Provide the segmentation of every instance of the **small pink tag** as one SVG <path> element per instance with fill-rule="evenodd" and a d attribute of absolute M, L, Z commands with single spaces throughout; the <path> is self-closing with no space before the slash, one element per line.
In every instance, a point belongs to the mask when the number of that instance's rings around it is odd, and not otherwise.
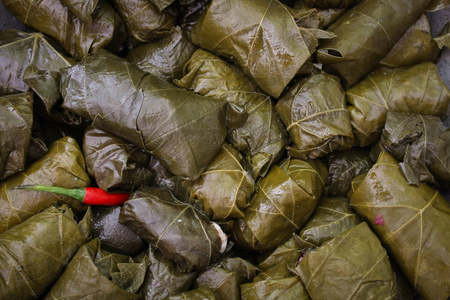
<path fill-rule="evenodd" d="M 377 225 L 384 225 L 384 220 L 381 214 L 379 214 L 375 217 L 374 224 Z"/>

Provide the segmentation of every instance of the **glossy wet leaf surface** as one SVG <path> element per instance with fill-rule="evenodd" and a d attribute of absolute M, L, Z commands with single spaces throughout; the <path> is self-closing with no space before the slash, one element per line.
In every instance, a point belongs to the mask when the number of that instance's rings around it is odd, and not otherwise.
<path fill-rule="evenodd" d="M 308 253 L 300 262 L 296 269 L 312 299 L 324 299 L 330 297 L 337 299 L 361 298 L 368 299 L 390 299 L 396 294 L 396 285 L 386 251 L 376 236 L 369 228 L 367 223 L 362 223 L 344 232 L 315 250 Z"/>
<path fill-rule="evenodd" d="M 15 174 L 0 184 L 0 232 L 5 231 L 13 226 L 22 222 L 33 215 L 57 202 L 62 203 L 69 203 L 75 211 L 85 210 L 87 206 L 72 198 L 45 192 L 20 190 L 12 190 L 14 186 L 31 184 L 52 185 L 67 188 L 83 188 L 90 185 L 90 180 L 88 175 L 85 170 L 85 162 L 81 151 L 75 140 L 69 137 L 65 137 L 55 142 L 50 146 L 47 154 L 30 165 L 25 171 Z"/>
<path fill-rule="evenodd" d="M 285 92 L 279 100 L 275 108 L 282 120 L 296 148 L 289 148 L 289 154 L 294 157 L 305 159 L 309 158 L 312 159 L 323 156 L 328 153 L 337 150 L 351 148 L 353 144 L 353 135 L 346 103 L 344 91 L 337 77 L 323 73 L 314 75 L 298 82 Z"/>
<path fill-rule="evenodd" d="M 359 82 L 357 85 L 346 91 L 346 95 L 349 105 L 348 107 L 356 141 L 361 146 L 365 146 L 375 143 L 380 136 L 381 131 L 385 123 L 388 111 L 428 114 L 441 117 L 445 117 L 447 107 L 450 101 L 450 92 L 438 74 L 436 65 L 432 63 L 424 63 L 410 67 L 390 68 L 379 68 Z"/>
<path fill-rule="evenodd" d="M 0 296 L 5 299 L 33 299 L 44 296 L 45 292 L 56 282 L 71 258 L 87 239 L 75 221 L 72 211 L 66 207 L 50 207 L 0 235 Z"/>
<path fill-rule="evenodd" d="M 397 161 L 386 152 L 382 152 L 374 166 L 359 185 L 351 198 L 350 204 L 356 212 L 371 224 L 380 239 L 387 248 L 411 283 L 422 296 L 429 299 L 445 299 L 450 293 L 449 287 L 450 269 L 447 252 L 450 247 L 450 233 L 447 228 L 450 223 L 450 208 L 444 197 L 436 190 L 420 182 L 419 186 L 409 185 L 399 169 Z M 384 220 L 384 226 L 374 225 L 375 217 L 381 213 Z"/>
<path fill-rule="evenodd" d="M 201 47 L 238 64 L 258 85 L 264 91 L 277 99 L 285 87 L 314 51 L 318 43 L 317 39 L 308 29 L 298 27 L 293 16 L 287 7 L 275 0 L 241 0 L 225 1 L 213 1 L 192 30 L 192 41 Z"/>
<path fill-rule="evenodd" d="M 439 118 L 430 115 L 408 114 L 389 112 L 387 118 L 386 125 L 380 142 L 381 147 L 402 161 L 399 166 L 409 184 L 419 185 L 419 182 L 424 182 L 435 185 L 439 182 L 450 184 L 450 158 L 448 154 L 450 153 L 450 130 L 446 128 Z"/>
<path fill-rule="evenodd" d="M 213 54 L 199 48 L 185 66 L 184 77 L 175 81 L 176 85 L 192 90 L 202 95 L 228 101 L 230 105 L 228 116 L 228 131 L 227 140 L 238 150 L 250 157 L 254 178 L 265 175 L 272 164 L 277 161 L 284 153 L 284 148 L 288 142 L 288 136 L 274 108 L 274 103 L 272 99 L 258 88 L 255 83 L 236 66 L 227 62 Z M 230 120 L 238 122 L 234 128 L 230 128 Z M 230 117 L 231 110 L 237 117 Z"/>
<path fill-rule="evenodd" d="M 142 71 L 125 60 L 103 50 L 99 53 L 89 57 L 79 64 L 69 69 L 64 70 L 62 78 L 62 92 L 64 99 L 63 107 L 94 121 L 92 126 L 115 132 L 114 134 L 125 139 L 156 156 L 171 172 L 186 179 L 194 180 L 198 178 L 220 149 L 225 138 L 226 130 L 225 124 L 226 102 L 200 96 L 178 88 L 163 80 Z"/>

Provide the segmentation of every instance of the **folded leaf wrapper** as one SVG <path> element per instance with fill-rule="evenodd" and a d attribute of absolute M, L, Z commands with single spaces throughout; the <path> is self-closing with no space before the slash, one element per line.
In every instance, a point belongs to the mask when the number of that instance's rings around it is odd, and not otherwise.
<path fill-rule="evenodd" d="M 230 271 L 220 267 L 213 267 L 200 274 L 196 279 L 194 283 L 194 288 L 205 287 L 210 289 L 223 300 L 241 300 L 240 293 L 240 277 L 237 272 Z"/>
<path fill-rule="evenodd" d="M 190 180 L 198 178 L 220 149 L 225 138 L 226 132 L 225 118 L 227 102 L 200 96 L 175 87 L 169 83 L 154 76 L 145 73 L 125 60 L 103 50 L 97 54 L 92 55 L 70 69 L 64 69 L 62 76 L 62 92 L 64 99 L 63 107 L 94 121 L 92 126 L 112 132 L 153 154 L 174 174 Z"/>
<path fill-rule="evenodd" d="M 319 28 L 327 28 L 339 18 L 347 9 L 327 8 L 317 8 L 310 5 L 306 3 L 312 0 L 296 0 L 292 8 L 301 12 L 309 12 L 313 11 L 317 13 L 319 20 L 320 24 Z"/>
<path fill-rule="evenodd" d="M 443 186 L 450 184 L 450 129 L 446 128 L 439 118 L 430 115 L 408 114 L 392 112 L 388 112 L 386 123 L 380 142 L 372 151 L 376 157 L 377 149 L 384 150 L 403 162 L 398 164 L 409 184 L 419 185 L 419 181 L 435 185 L 441 182 Z"/>
<path fill-rule="evenodd" d="M 33 118 L 33 100 L 32 93 L 24 93 L 6 96 L 0 96 L 0 180 L 24 170 L 26 161 L 26 157 L 31 138 Z"/>
<path fill-rule="evenodd" d="M 226 237 L 218 225 L 213 223 L 202 213 L 190 204 L 179 201 L 168 190 L 152 188 L 141 188 L 130 197 L 123 207 L 118 221 L 122 223 L 156 248 L 166 257 L 175 261 L 181 271 L 186 272 L 203 269 L 211 262 L 217 261 L 221 254 L 225 249 Z"/>
<path fill-rule="evenodd" d="M 0 187 L 0 232 L 5 231 L 13 226 L 22 222 L 33 215 L 57 202 L 70 204 L 72 208 L 77 211 L 85 210 L 87 206 L 72 198 L 45 192 L 20 190 L 11 189 L 16 186 L 34 184 L 57 186 L 67 188 L 83 188 L 90 185 L 90 180 L 88 175 L 85 170 L 85 162 L 81 151 L 75 140 L 69 137 L 64 137 L 51 145 L 47 154 L 30 165 L 25 171 L 16 174 L 1 182 Z"/>
<path fill-rule="evenodd" d="M 253 282 L 241 285 L 241 299 L 249 300 L 282 299 L 291 299 L 310 300 L 309 296 L 303 284 L 298 276 L 293 276 L 285 262 L 281 262 L 266 271 L 259 274 L 254 278 Z"/>
<path fill-rule="evenodd" d="M 341 151 L 332 152 L 328 157 L 328 175 L 324 191 L 324 195 L 332 197 L 345 197 L 351 188 L 351 184 L 353 179 L 361 174 L 368 172 L 374 163 L 371 158 L 370 152 L 368 149 L 360 148 L 352 148 L 352 149 Z"/>
<path fill-rule="evenodd" d="M 266 177 L 257 182 L 257 191 L 249 205 L 244 211 L 245 218 L 235 220 L 232 235 L 239 245 L 251 249 L 262 251 L 271 250 L 279 246 L 290 238 L 293 232 L 299 230 L 308 219 L 314 210 L 320 198 L 327 174 L 326 168 L 320 160 L 301 160 L 288 158 L 278 166 L 274 164 Z"/>
<path fill-rule="evenodd" d="M 94 221 L 92 233 L 92 236 L 98 238 L 102 244 L 102 249 L 112 252 L 120 254 L 132 256 L 138 254 L 145 248 L 146 244 L 139 236 L 118 222 L 121 206 L 93 206 L 92 208 Z"/>
<path fill-rule="evenodd" d="M 322 42 L 317 52 L 317 61 L 322 64 L 325 71 L 338 75 L 346 87 L 352 86 L 377 66 L 380 61 L 387 55 L 394 45 L 420 16 L 431 1 L 427 0 L 417 0 L 412 2 L 408 0 L 391 1 L 377 0 L 362 0 L 350 9 L 327 29 L 337 35 L 335 38 Z"/>
<path fill-rule="evenodd" d="M 51 207 L 38 214 L 9 230 L 0 234 L 0 298 L 5 299 L 40 299 L 58 278 L 75 253 L 87 239 L 89 228 L 83 226 L 84 222 L 77 225 L 70 209 L 64 206 L 59 208 Z M 85 216 L 92 219 L 92 214 Z"/>
<path fill-rule="evenodd" d="M 201 47 L 234 62 L 242 68 L 246 74 L 252 78 L 262 90 L 273 97 L 278 98 L 286 86 L 315 50 L 318 44 L 318 40 L 310 30 L 298 26 L 289 8 L 277 1 L 261 0 L 221 0 L 212 2 L 192 30 L 192 41 Z"/>
<path fill-rule="evenodd" d="M 100 243 L 98 239 L 94 239 L 80 248 L 67 267 L 64 272 L 48 293 L 44 299 L 69 299 L 92 298 L 104 300 L 113 299 L 139 299 L 141 296 L 135 293 L 142 283 L 144 279 L 146 268 L 146 263 L 134 263 L 130 257 L 118 254 L 110 253 L 100 248 Z"/>
<path fill-rule="evenodd" d="M 194 182 L 185 182 L 191 198 L 199 200 L 203 203 L 203 210 L 214 220 L 222 220 L 239 217 L 243 217 L 242 209 L 247 205 L 247 200 L 253 192 L 255 184 L 253 179 L 249 172 L 243 167 L 244 163 L 242 155 L 235 149 L 225 143 L 221 150 L 206 169 L 204 173 Z"/>
<path fill-rule="evenodd" d="M 113 2 L 116 9 L 122 18 L 125 24 L 130 36 L 138 42 L 146 42 L 152 39 L 166 35 L 175 24 L 176 17 L 167 12 L 160 12 L 155 5 L 146 0 L 114 0 Z"/>
<path fill-rule="evenodd" d="M 166 299 L 171 300 L 215 300 L 217 299 L 214 293 L 211 289 L 207 288 L 197 288 L 199 289 L 194 289 L 183 293 L 172 296 Z"/>
<path fill-rule="evenodd" d="M 175 84 L 205 96 L 228 101 L 230 106 L 228 112 L 228 131 L 227 140 L 238 150 L 249 156 L 254 178 L 265 175 L 273 163 L 278 161 L 284 153 L 284 149 L 288 142 L 288 135 L 275 110 L 273 100 L 259 89 L 255 83 L 236 66 L 202 49 L 198 49 L 184 67 L 184 77 L 179 80 L 175 80 Z"/>
<path fill-rule="evenodd" d="M 360 0 L 305 0 L 306 3 L 311 6 L 325 8 L 343 8 L 348 7 Z"/>
<path fill-rule="evenodd" d="M 410 282 L 425 299 L 447 299 L 450 295 L 450 263 L 448 256 L 450 245 L 450 231 L 448 230 L 450 222 L 450 208 L 446 201 L 438 191 L 422 183 L 417 186 L 409 185 L 402 174 L 395 159 L 386 152 L 382 152 L 376 163 L 356 189 L 351 198 L 350 204 L 358 214 L 370 223 L 381 240 L 390 252 Z M 380 215 L 384 221 L 384 225 L 375 225 L 375 218 Z"/>
<path fill-rule="evenodd" d="M 92 22 L 92 16 L 99 1 L 100 0 L 61 0 L 62 4 L 63 4 L 78 18 L 84 23 L 88 24 L 89 26 Z"/>
<path fill-rule="evenodd" d="M 408 30 L 385 57 L 380 62 L 379 66 L 394 67 L 408 66 L 428 61 L 433 62 L 439 53 L 439 49 L 437 44 L 433 39 L 431 35 L 431 28 L 427 17 L 424 13 Z"/>
<path fill-rule="evenodd" d="M 160 300 L 167 299 L 167 297 L 187 291 L 191 286 L 197 276 L 197 272 L 181 272 L 174 261 L 164 257 L 158 250 L 155 250 L 151 245 L 146 253 L 149 261 L 148 268 L 144 282 L 141 289 L 141 292 L 146 299 L 151 300 Z"/>
<path fill-rule="evenodd" d="M 315 248 L 321 246 L 323 243 L 336 237 L 340 234 L 348 230 L 361 223 L 361 220 L 357 214 L 350 208 L 349 199 L 342 197 L 337 197 L 335 198 L 322 198 L 316 208 L 313 214 L 306 224 L 302 228 L 297 236 L 294 236 L 294 240 L 305 250 L 304 248 Z"/>
<path fill-rule="evenodd" d="M 353 145 L 353 135 L 346 103 L 344 91 L 340 84 L 339 80 L 336 76 L 325 74 L 317 74 L 300 81 L 294 85 L 282 95 L 275 107 L 288 131 L 297 149 L 289 148 L 289 154 L 294 157 L 305 159 L 309 158 L 313 159 L 324 155 L 335 150 L 351 148 Z"/>
<path fill-rule="evenodd" d="M 89 25 L 84 23 L 73 14 L 58 0 L 48 0 L 36 2 L 31 0 L 4 0 L 3 3 L 7 10 L 22 23 L 46 34 L 58 40 L 66 51 L 72 55 L 74 59 L 78 60 L 82 59 L 88 55 L 108 46 L 112 41 L 115 33 L 118 29 L 119 24 L 115 16 L 115 12 L 112 7 L 106 0 L 100 0 L 93 14 L 93 22 Z"/>
<path fill-rule="evenodd" d="M 263 270 L 266 270 L 276 265 L 282 261 L 286 262 L 287 266 L 294 269 L 296 265 L 301 254 L 301 249 L 296 241 L 292 237 L 274 250 L 269 252 L 265 252 L 258 256 L 258 261 L 260 261 L 257 267 Z"/>
<path fill-rule="evenodd" d="M 59 72 L 60 68 L 69 67 L 76 62 L 65 55 L 61 54 L 54 42 L 50 40 L 40 33 L 27 33 L 11 29 L 0 30 L 0 54 L 1 58 L 0 63 L 2 70 L 0 74 L 0 95 L 4 95 L 9 94 L 29 91 L 29 88 L 23 80 L 25 70 L 30 66 L 43 70 Z"/>
<path fill-rule="evenodd" d="M 346 91 L 346 97 L 349 104 L 348 108 L 354 132 L 356 143 L 361 146 L 366 146 L 372 144 L 377 141 L 385 124 L 387 113 L 389 111 L 434 115 L 443 118 L 446 116 L 447 110 L 450 100 L 450 92 L 440 77 L 436 66 L 432 63 L 423 63 L 412 67 L 390 68 L 379 68 L 362 80 L 357 85 Z"/>
<path fill-rule="evenodd" d="M 175 79 L 180 79 L 183 75 L 183 68 L 195 51 L 197 47 L 184 37 L 180 27 L 177 26 L 172 28 L 168 34 L 162 38 L 139 46 L 128 53 L 126 59 L 138 67 L 145 72 L 152 74 L 161 79 L 171 82 Z"/>
<path fill-rule="evenodd" d="M 85 133 L 83 144 L 83 152 L 86 162 L 88 174 L 95 178 L 97 185 L 105 191 L 115 189 L 130 190 L 134 187 L 150 182 L 154 174 L 149 169 L 149 165 L 151 156 L 133 144 L 127 142 L 104 130 L 88 127 Z"/>
<path fill-rule="evenodd" d="M 312 299 L 347 299 L 351 298 L 360 299 L 393 299 L 397 288 L 386 251 L 382 246 L 380 242 L 365 222 L 363 222 L 326 243 L 314 251 L 309 252 L 300 262 L 296 269 Z"/>

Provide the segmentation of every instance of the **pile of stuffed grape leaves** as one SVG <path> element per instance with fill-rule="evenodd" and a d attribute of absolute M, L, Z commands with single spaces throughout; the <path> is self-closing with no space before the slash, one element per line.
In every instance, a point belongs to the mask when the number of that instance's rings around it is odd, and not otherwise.
<path fill-rule="evenodd" d="M 0 0 L 0 299 L 272 300 L 285 299 L 317 300 L 347 299 L 450 300 L 450 63 L 450 0 Z"/>

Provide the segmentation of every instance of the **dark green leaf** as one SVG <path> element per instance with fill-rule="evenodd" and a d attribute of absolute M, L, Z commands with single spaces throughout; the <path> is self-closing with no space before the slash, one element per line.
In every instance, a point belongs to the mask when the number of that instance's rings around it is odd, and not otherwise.
<path fill-rule="evenodd" d="M 396 292 L 396 285 L 386 251 L 376 236 L 369 228 L 367 223 L 363 222 L 324 244 L 316 250 L 309 252 L 300 262 L 296 270 L 312 299 L 392 299 Z"/>
<path fill-rule="evenodd" d="M 344 91 L 340 84 L 339 80 L 336 76 L 325 74 L 317 74 L 302 80 L 298 82 L 285 92 L 279 100 L 275 108 L 287 129 L 296 149 L 292 148 L 288 149 L 290 156 L 306 159 L 308 158 L 313 159 L 324 155 L 335 150 L 351 148 L 353 144 L 353 135 L 346 103 Z"/>
<path fill-rule="evenodd" d="M 158 11 L 163 11 L 163 10 L 175 1 L 176 0 L 149 0 L 149 2 L 151 2 L 160 10 Z M 187 2 L 191 2 L 195 0 L 191 0 Z"/>
<path fill-rule="evenodd" d="M 72 55 L 77 61 L 109 45 L 113 39 L 118 26 L 113 9 L 106 0 L 100 0 L 92 16 L 92 25 L 85 24 L 73 14 L 58 0 L 51 0 L 43 2 L 35 2 L 32 0 L 4 0 L 3 3 L 6 9 L 21 22 L 58 40 L 66 51 Z"/>
<path fill-rule="evenodd" d="M 255 184 L 253 179 L 249 172 L 243 167 L 244 163 L 242 155 L 235 149 L 225 143 L 221 150 L 207 167 L 202 175 L 195 182 L 186 182 L 187 187 L 191 198 L 199 200 L 203 203 L 203 210 L 214 220 L 224 220 L 244 216 L 242 210 L 247 204 L 247 200 L 253 192 Z"/>
<path fill-rule="evenodd" d="M 327 29 L 338 37 L 323 42 L 318 50 L 317 59 L 319 63 L 323 63 L 324 70 L 340 76 L 344 86 L 349 87 L 356 83 L 378 65 L 381 60 L 386 56 L 395 44 L 415 21 L 420 17 L 430 0 L 417 0 L 412 2 L 408 0 L 389 1 L 379 0 L 363 0 L 356 4 Z"/>
<path fill-rule="evenodd" d="M 288 278 L 292 276 L 291 270 L 290 270 L 288 265 L 285 261 L 281 261 L 281 262 L 258 274 L 257 276 L 253 278 L 253 282 L 255 282 L 267 280 L 276 280 L 281 279 Z"/>
<path fill-rule="evenodd" d="M 306 161 L 288 158 L 278 166 L 274 164 L 266 177 L 257 182 L 257 191 L 249 205 L 244 211 L 245 218 L 235 220 L 232 236 L 242 246 L 251 249 L 262 251 L 272 250 L 279 246 L 290 238 L 293 232 L 299 230 L 313 212 L 320 197 L 328 171 L 320 160 L 310 160 Z"/>
<path fill-rule="evenodd" d="M 322 198 L 313 214 L 307 223 L 302 228 L 298 236 L 295 236 L 296 240 L 300 240 L 315 247 L 319 247 L 325 242 L 334 238 L 343 232 L 344 232 L 359 224 L 361 220 L 349 206 L 349 199 L 342 197 L 337 198 Z"/>
<path fill-rule="evenodd" d="M 39 33 L 26 33 L 11 29 L 0 30 L 0 64 L 2 71 L 0 74 L 0 95 L 12 94 L 13 93 L 29 91 L 29 88 L 23 80 L 24 74 L 28 67 L 30 67 L 47 72 L 52 76 L 55 72 L 59 72 L 60 68 L 70 67 L 76 62 L 61 53 L 55 43 L 50 40 Z M 47 87 L 44 91 L 50 95 L 59 94 L 59 90 L 49 89 Z M 45 106 L 50 110 L 54 103 Z M 60 96 L 56 96 L 57 100 Z"/>
<path fill-rule="evenodd" d="M 183 67 L 189 60 L 197 47 L 193 44 L 182 35 L 181 28 L 177 26 L 171 29 L 168 35 L 158 40 L 141 45 L 128 53 L 126 59 L 138 67 L 145 72 L 152 74 L 161 79 L 171 82 L 175 79 L 180 79 L 183 75 Z"/>
<path fill-rule="evenodd" d="M 446 115 L 448 105 L 450 101 L 450 92 L 440 77 L 436 66 L 432 63 L 423 63 L 411 67 L 389 68 L 379 68 L 362 80 L 357 85 L 346 91 L 346 96 L 349 103 L 348 107 L 356 141 L 361 146 L 366 146 L 375 143 L 380 135 L 381 131 L 385 124 L 387 113 L 389 111 L 428 114 L 443 117 Z"/>
<path fill-rule="evenodd" d="M 190 204 L 179 201 L 167 190 L 152 188 L 142 188 L 131 196 L 122 208 L 119 221 L 133 231 L 160 251 L 166 257 L 175 261 L 181 271 L 187 272 L 204 269 L 210 263 L 218 260 L 226 245 L 226 237 L 218 225 L 212 222 L 204 215 Z"/>
<path fill-rule="evenodd" d="M 308 300 L 310 299 L 307 292 L 298 276 L 280 279 L 267 280 L 241 285 L 241 299 L 246 300 L 266 300 L 287 299 Z"/>
<path fill-rule="evenodd" d="M 146 261 L 138 264 L 132 262 L 131 258 L 117 254 L 112 254 L 100 248 L 100 241 L 95 239 L 80 248 L 67 267 L 59 279 L 53 286 L 45 299 L 78 299 L 90 297 L 101 300 L 116 299 L 140 299 L 139 295 L 123 289 L 113 282 L 126 285 L 132 290 L 136 290 L 140 285 L 144 279 Z M 129 271 L 133 271 L 132 275 Z"/>
<path fill-rule="evenodd" d="M 370 151 L 368 149 L 358 148 L 353 148 L 348 150 L 333 152 L 328 157 L 328 175 L 324 192 L 325 195 L 342 197 L 346 196 L 351 188 L 351 183 L 354 178 L 363 173 L 365 173 L 374 165 L 370 155 Z"/>
<path fill-rule="evenodd" d="M 220 261 L 217 265 L 221 267 L 230 271 L 238 273 L 238 274 L 241 278 L 241 282 L 251 281 L 254 277 L 259 269 L 253 265 L 253 264 L 248 261 L 238 257 L 228 257 L 230 258 L 225 258 Z"/>
<path fill-rule="evenodd" d="M 448 22 L 442 29 L 438 36 L 435 38 L 434 39 L 440 49 L 441 49 L 444 47 L 450 48 L 450 22 Z"/>
<path fill-rule="evenodd" d="M 61 0 L 62 4 L 63 4 L 79 19 L 84 23 L 87 25 L 91 25 L 92 23 L 92 16 L 99 1 L 100 0 Z"/>
<path fill-rule="evenodd" d="M 65 202 L 70 204 L 76 211 L 85 210 L 87 206 L 74 199 L 68 197 L 45 192 L 20 190 L 12 190 L 13 187 L 20 185 L 36 184 L 57 186 L 67 188 L 83 188 L 90 185 L 90 180 L 88 175 L 85 170 L 85 162 L 81 151 L 75 140 L 69 137 L 65 137 L 55 142 L 50 146 L 47 154 L 33 163 L 24 171 L 14 175 L 0 183 L 0 233 L 22 222 L 33 215 L 57 202 Z"/>
<path fill-rule="evenodd" d="M 166 298 L 169 300 L 215 300 L 217 299 L 214 293 L 211 289 L 207 288 L 199 288 L 193 290 L 176 295 Z"/>
<path fill-rule="evenodd" d="M 424 13 L 408 30 L 394 46 L 391 50 L 380 62 L 379 66 L 393 67 L 408 66 L 428 61 L 434 61 L 439 53 L 436 43 L 432 40 L 430 24 L 427 17 Z"/>
<path fill-rule="evenodd" d="M 439 181 L 443 183 L 450 183 L 450 141 L 450 130 L 446 128 L 439 118 L 430 115 L 408 114 L 388 112 L 385 128 L 381 140 L 381 147 L 396 158 L 404 161 L 399 166 L 409 184 L 419 185 L 419 182 L 424 182 L 436 185 Z"/>
<path fill-rule="evenodd" d="M 26 157 L 31 138 L 33 118 L 33 100 L 32 93 L 23 93 L 19 94 L 6 96 L 0 96 L 0 180 L 24 170 L 26 161 Z"/>
<path fill-rule="evenodd" d="M 72 68 L 63 70 L 62 83 L 62 92 L 64 99 L 63 107 L 92 120 L 94 126 L 112 132 L 118 136 L 124 138 L 143 149 L 153 154 L 173 173 L 181 176 L 185 179 L 194 180 L 198 178 L 220 149 L 223 143 L 226 132 L 225 124 L 226 102 L 200 96 L 175 87 L 169 83 L 150 74 L 145 73 L 125 60 L 103 50 L 96 54 L 91 56 Z"/>
<path fill-rule="evenodd" d="M 148 182 L 152 179 L 153 175 L 149 169 L 150 155 L 134 145 L 104 130 L 88 127 L 85 132 L 83 147 L 83 153 L 86 161 L 87 171 L 95 180 L 98 186 L 106 191 L 113 189 L 130 190 Z"/>
<path fill-rule="evenodd" d="M 159 300 L 165 299 L 170 296 L 181 293 L 188 290 L 197 276 L 196 272 L 187 273 L 179 271 L 177 265 L 171 260 L 165 257 L 158 251 L 149 246 L 148 254 L 149 260 L 148 271 L 144 282 L 141 291 L 145 297 L 145 299 Z"/>
<path fill-rule="evenodd" d="M 249 156 L 253 171 L 254 178 L 265 175 L 272 164 L 280 159 L 284 152 L 284 148 L 288 142 L 287 133 L 274 109 L 274 104 L 271 98 L 260 91 L 256 84 L 237 67 L 202 49 L 198 49 L 185 66 L 185 74 L 183 78 L 174 82 L 178 85 L 194 91 L 202 95 L 228 101 L 230 105 L 228 116 L 228 141 L 238 150 Z M 230 118 L 230 111 L 237 112 L 238 117 Z M 230 120 L 240 120 L 230 129 Z"/>
<path fill-rule="evenodd" d="M 118 222 L 121 207 L 117 206 L 113 207 L 101 206 L 94 206 L 93 209 L 94 222 L 93 229 L 93 237 L 98 237 L 102 244 L 102 248 L 108 251 L 131 256 L 137 254 L 144 249 L 145 245 L 141 238 L 123 225 Z"/>
<path fill-rule="evenodd" d="M 34 299 L 41 298 L 57 279 L 78 249 L 87 240 L 77 225 L 71 210 L 64 206 L 59 208 L 51 207 L 7 231 L 0 234 L 0 298 L 5 299 Z"/>
<path fill-rule="evenodd" d="M 194 288 L 204 287 L 209 288 L 217 295 L 223 300 L 240 300 L 240 276 L 235 272 L 230 271 L 223 268 L 217 267 L 213 267 L 199 275 L 194 283 Z"/>
<path fill-rule="evenodd" d="M 274 250 L 270 252 L 264 253 L 258 257 L 259 262 L 258 267 L 263 270 L 266 270 L 278 264 L 282 261 L 287 263 L 288 267 L 293 268 L 295 267 L 301 254 L 300 248 L 298 244 L 294 239 L 295 238 L 290 238 L 290 239 L 278 247 Z"/>
<path fill-rule="evenodd" d="M 224 0 L 220 1 L 213 1 L 192 30 L 192 39 L 195 44 L 216 54 L 224 57 L 240 66 L 246 74 L 252 78 L 262 90 L 274 97 L 278 98 L 286 86 L 312 54 L 318 44 L 316 37 L 308 29 L 298 27 L 291 10 L 278 1 L 260 0 Z"/>
<path fill-rule="evenodd" d="M 131 37 L 138 42 L 146 42 L 152 39 L 166 35 L 175 24 L 176 18 L 171 14 L 167 12 L 162 12 L 158 11 L 158 8 L 149 1 L 145 0 L 113 0 L 114 6 L 122 18 Z"/>
<path fill-rule="evenodd" d="M 425 299 L 446 299 L 450 294 L 450 262 L 446 253 L 450 253 L 450 242 L 448 226 L 450 222 L 450 208 L 444 197 L 436 190 L 425 184 L 421 183 L 417 186 L 409 185 L 400 170 L 397 161 L 386 152 L 382 152 L 376 163 L 356 190 L 352 196 L 350 204 L 360 216 L 369 222 L 401 268 L 410 282 Z M 378 215 L 382 216 L 385 225 L 374 225 L 375 219 Z"/>
<path fill-rule="evenodd" d="M 304 0 L 307 4 L 314 7 L 329 8 L 346 8 L 359 1 L 360 0 Z"/>

